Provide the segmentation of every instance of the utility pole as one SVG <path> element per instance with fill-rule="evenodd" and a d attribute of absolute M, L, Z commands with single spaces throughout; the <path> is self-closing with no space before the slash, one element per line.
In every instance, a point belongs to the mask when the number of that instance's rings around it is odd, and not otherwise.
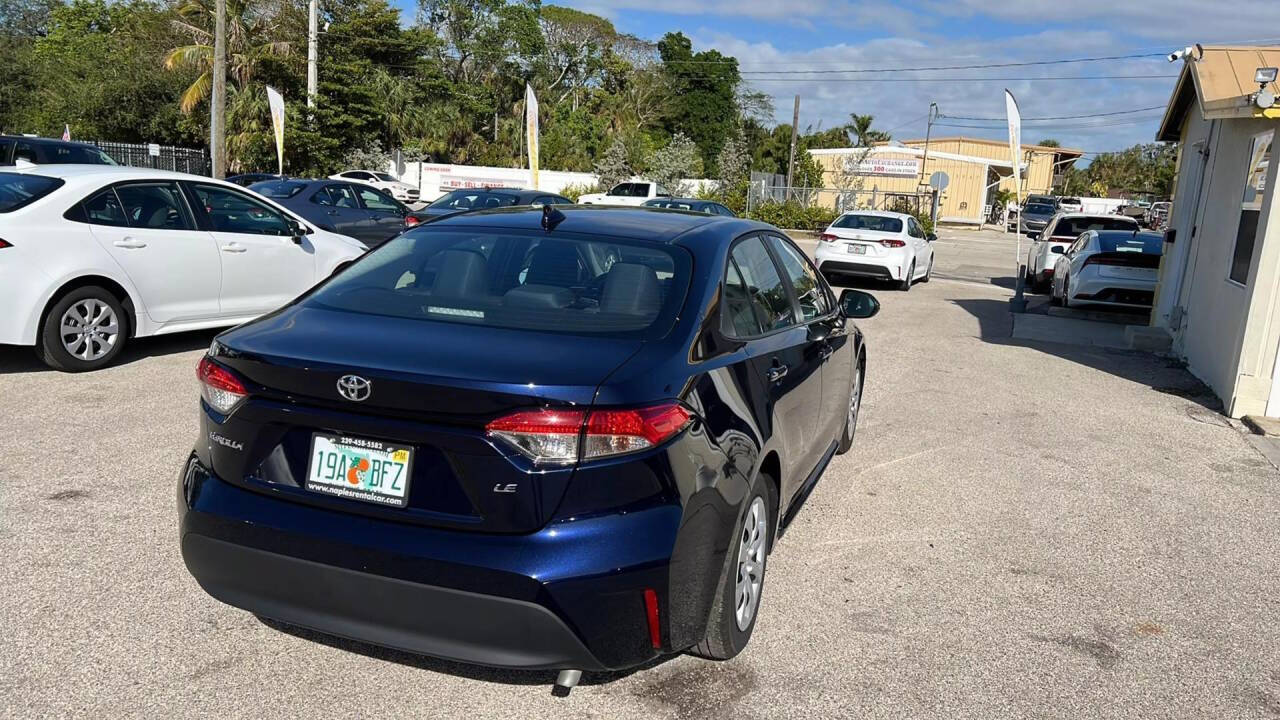
<path fill-rule="evenodd" d="M 797 147 L 799 110 L 800 106 L 800 96 L 796 94 L 794 100 L 793 119 L 788 166 L 786 200 L 790 199 L 793 183 L 795 159 Z"/>
<path fill-rule="evenodd" d="M 917 185 L 925 186 L 926 170 L 932 125 L 939 115 L 936 102 L 931 102 L 929 107 L 925 145 L 921 165 L 921 174 Z"/>
<path fill-rule="evenodd" d="M 225 177 L 226 169 L 225 144 L 226 55 L 226 0 L 216 0 L 215 31 L 211 106 L 210 144 L 213 177 L 220 179 Z"/>
<path fill-rule="evenodd" d="M 318 53 L 318 0 L 309 0 L 309 7 L 307 71 L 307 105 L 309 109 L 314 109 L 318 83 L 317 57 Z"/>

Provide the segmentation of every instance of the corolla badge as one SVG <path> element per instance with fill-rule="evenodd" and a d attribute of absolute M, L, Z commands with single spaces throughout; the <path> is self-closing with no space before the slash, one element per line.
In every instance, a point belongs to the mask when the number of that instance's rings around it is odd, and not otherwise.
<path fill-rule="evenodd" d="M 371 381 L 357 375 L 347 374 L 338 379 L 336 386 L 339 394 L 350 401 L 359 402 L 366 400 L 370 396 L 371 390 Z"/>

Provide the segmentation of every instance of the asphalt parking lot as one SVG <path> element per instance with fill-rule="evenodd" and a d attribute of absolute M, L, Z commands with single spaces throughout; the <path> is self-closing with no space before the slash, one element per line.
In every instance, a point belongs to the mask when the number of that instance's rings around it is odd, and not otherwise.
<path fill-rule="evenodd" d="M 682 656 L 624 675 L 590 676 L 565 700 L 550 695 L 551 674 L 491 671 L 421 658 L 266 623 L 208 598 L 188 575 L 177 552 L 175 478 L 197 430 L 195 366 L 212 333 L 137 342 L 117 367 L 84 376 L 47 372 L 28 349 L 0 348 L 0 453 L 7 470 L 0 481 L 0 708 L 6 716 L 413 717 L 453 718 L 1148 717 L 1262 718 L 1280 715 L 1280 521 L 1280 474 L 1217 409 L 1216 402 L 1184 369 L 1152 356 L 1011 340 L 1007 300 L 1012 286 L 1013 238 L 995 232 L 943 231 L 934 280 L 904 293 L 872 286 L 884 309 L 862 325 L 869 338 L 868 386 L 854 451 L 836 459 L 772 557 L 757 631 L 745 654 L 721 665 Z"/>

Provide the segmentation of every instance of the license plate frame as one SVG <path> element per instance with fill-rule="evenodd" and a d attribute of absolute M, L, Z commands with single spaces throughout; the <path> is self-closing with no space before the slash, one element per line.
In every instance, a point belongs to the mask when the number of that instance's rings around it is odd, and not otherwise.
<path fill-rule="evenodd" d="M 867 254 L 867 248 L 865 245 L 857 244 L 846 245 L 848 254 L 863 255 Z"/>
<path fill-rule="evenodd" d="M 307 490 L 332 497 L 338 497 L 393 508 L 403 508 L 407 506 L 414 456 L 413 445 L 327 432 L 312 433 L 308 456 L 305 486 Z"/>

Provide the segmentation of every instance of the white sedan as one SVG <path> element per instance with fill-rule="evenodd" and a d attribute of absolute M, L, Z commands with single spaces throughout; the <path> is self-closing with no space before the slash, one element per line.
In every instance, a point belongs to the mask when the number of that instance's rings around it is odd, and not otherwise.
<path fill-rule="evenodd" d="M 924 231 L 914 216 L 902 213 L 875 211 L 857 211 L 842 214 L 820 236 L 815 256 L 819 268 L 827 278 L 849 276 L 894 281 L 902 291 L 908 291 L 914 281 L 928 282 L 933 268 L 935 235 Z"/>
<path fill-rule="evenodd" d="M 1112 215 L 1103 215 L 1087 213 L 1058 213 L 1051 218 L 1043 230 L 1025 233 L 1032 241 L 1027 253 L 1025 272 L 1025 284 L 1030 289 L 1043 292 L 1049 288 L 1057 260 L 1082 233 L 1092 230 L 1106 230 L 1135 231 L 1139 229 L 1138 224 L 1131 218 Z"/>
<path fill-rule="evenodd" d="M 239 324 L 279 307 L 366 252 L 365 246 L 352 238 L 323 231 L 269 200 L 230 183 L 168 171 L 101 165 L 48 165 L 0 172 L 0 327 L 0 344 L 33 346 L 47 365 L 62 371 L 90 371 L 110 364 L 130 338 Z"/>
<path fill-rule="evenodd" d="M 359 182 L 383 190 L 400 202 L 411 205 L 418 202 L 420 198 L 420 189 L 402 181 L 389 173 L 384 172 L 360 170 L 353 170 L 331 175 L 330 179 Z"/>
<path fill-rule="evenodd" d="M 1082 234 L 1056 262 L 1052 278 L 1051 302 L 1056 305 L 1100 304 L 1148 310 L 1152 307 L 1164 237 L 1162 233 L 1154 232 L 1092 230 Z"/>

